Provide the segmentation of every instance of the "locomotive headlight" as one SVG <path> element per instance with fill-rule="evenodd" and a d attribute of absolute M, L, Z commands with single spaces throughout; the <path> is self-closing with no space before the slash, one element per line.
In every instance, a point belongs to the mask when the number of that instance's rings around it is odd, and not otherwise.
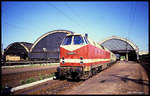
<path fill-rule="evenodd" d="M 80 64 L 83 64 L 83 57 L 80 57 Z"/>
<path fill-rule="evenodd" d="M 62 60 L 64 60 L 64 57 L 62 57 Z"/>
<path fill-rule="evenodd" d="M 64 64 L 64 61 L 62 61 L 62 64 Z"/>
<path fill-rule="evenodd" d="M 80 61 L 80 64 L 83 64 L 83 61 Z"/>
<path fill-rule="evenodd" d="M 66 63 L 64 61 L 64 57 L 62 57 L 62 64 Z"/>
<path fill-rule="evenodd" d="M 80 60 L 83 60 L 83 57 L 80 57 Z"/>

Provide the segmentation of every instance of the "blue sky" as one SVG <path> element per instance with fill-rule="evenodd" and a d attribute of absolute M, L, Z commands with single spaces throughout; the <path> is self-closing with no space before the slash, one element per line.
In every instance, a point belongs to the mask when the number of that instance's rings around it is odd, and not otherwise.
<path fill-rule="evenodd" d="M 14 42 L 23 42 L 23 41 L 27 42 L 34 43 L 37 38 L 50 31 L 61 29 L 68 30 L 75 32 L 85 34 L 83 33 L 88 33 L 89 37 L 95 41 L 98 42 L 104 39 L 113 35 L 114 36 L 119 36 L 125 38 L 127 37 L 130 40 L 134 43 L 139 47 L 139 50 L 144 50 L 148 51 L 149 39 L 148 27 L 149 21 L 148 23 L 149 16 L 148 11 L 149 13 L 149 6 L 147 1 L 143 2 L 139 1 L 137 2 L 133 1 L 120 2 L 104 2 L 100 1 L 92 2 L 93 1 L 79 2 L 75 1 L 71 2 L 63 1 L 65 2 L 51 2 L 40 2 L 34 2 L 36 1 L 29 2 L 21 1 L 23 2 L 16 1 L 18 2 L 4 1 L 0 3 L 2 4 L 1 11 L 1 22 L 2 30 L 1 28 L 2 36 L 2 44 L 3 49 L 7 47 L 10 44 Z"/>

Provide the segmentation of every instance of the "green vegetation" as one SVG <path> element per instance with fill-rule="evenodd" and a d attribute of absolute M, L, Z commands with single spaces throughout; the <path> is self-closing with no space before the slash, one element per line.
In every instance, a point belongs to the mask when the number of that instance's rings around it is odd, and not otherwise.
<path fill-rule="evenodd" d="M 54 75 L 54 73 L 51 74 L 39 75 L 39 79 L 41 80 L 55 76 Z"/>
<path fill-rule="evenodd" d="M 48 75 L 50 76 L 48 77 L 52 77 L 56 74 L 53 73 Z"/>
<path fill-rule="evenodd" d="M 35 78 L 30 78 L 26 80 L 21 80 L 20 83 L 22 84 L 26 84 L 31 83 L 37 81 Z"/>
<path fill-rule="evenodd" d="M 25 81 L 23 80 L 20 81 L 21 84 L 25 84 Z"/>
<path fill-rule="evenodd" d="M 125 60 L 126 59 L 125 56 L 121 56 L 120 59 L 121 60 Z"/>
<path fill-rule="evenodd" d="M 30 78 L 26 80 L 27 85 L 29 83 L 31 83 L 37 81 L 35 78 Z"/>
<path fill-rule="evenodd" d="M 21 85 L 22 84 L 26 84 L 31 83 L 36 81 L 41 80 L 55 76 L 54 75 L 54 73 L 50 74 L 47 74 L 43 75 L 39 74 L 38 79 L 32 77 L 26 80 L 20 80 Z"/>
<path fill-rule="evenodd" d="M 43 75 L 39 75 L 39 79 L 42 80 L 46 77 Z"/>

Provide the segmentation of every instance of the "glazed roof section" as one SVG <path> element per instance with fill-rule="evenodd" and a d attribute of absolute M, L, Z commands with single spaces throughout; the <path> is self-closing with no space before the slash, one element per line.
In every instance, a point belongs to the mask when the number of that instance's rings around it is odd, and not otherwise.
<path fill-rule="evenodd" d="M 46 43 L 50 42 L 49 43 L 51 42 L 51 46 L 50 47 L 54 46 L 55 47 L 51 49 L 57 48 L 56 47 L 56 44 L 55 43 L 60 43 L 62 38 L 64 38 L 63 34 L 66 33 L 64 34 L 73 33 L 72 31 L 64 30 L 54 30 L 49 32 L 48 32 L 39 37 L 34 43 L 30 50 L 30 52 L 33 52 L 33 50 L 36 51 L 33 49 L 36 49 L 41 50 L 39 48 L 45 47 L 44 48 L 47 46 L 48 47 L 47 45 L 50 45 L 48 44 L 44 46 L 43 45 L 45 44 L 41 44 L 39 43 L 43 40 L 45 42 L 42 42 L 46 44 Z M 41 47 L 35 48 L 36 47 L 39 46 Z M 59 45 L 61 44 L 57 44 Z"/>
<path fill-rule="evenodd" d="M 33 44 L 32 43 L 24 42 L 13 42 L 15 43 L 11 43 L 10 46 L 9 44 L 5 51 L 7 53 L 17 53 L 22 51 L 23 53 L 25 49 L 26 52 L 30 52 L 29 51 Z"/>
<path fill-rule="evenodd" d="M 110 37 L 98 43 L 101 45 L 107 48 L 112 51 L 119 51 L 117 52 L 121 51 L 125 51 L 123 52 L 128 51 L 133 51 L 138 52 L 139 50 L 137 46 L 132 42 L 127 39 L 118 37 L 117 36 L 114 36 Z"/>
<path fill-rule="evenodd" d="M 113 51 L 122 50 L 134 50 L 128 43 L 118 39 L 110 39 L 112 40 L 108 40 L 107 42 L 102 43 L 102 46 L 104 46 L 110 50 L 115 50 Z"/>

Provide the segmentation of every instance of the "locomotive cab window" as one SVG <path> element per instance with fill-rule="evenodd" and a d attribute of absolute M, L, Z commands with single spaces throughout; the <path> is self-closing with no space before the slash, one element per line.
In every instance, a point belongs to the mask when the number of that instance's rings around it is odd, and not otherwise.
<path fill-rule="evenodd" d="M 63 44 L 64 45 L 71 45 L 72 40 L 72 36 L 68 36 L 64 39 Z"/>
<path fill-rule="evenodd" d="M 83 40 L 82 36 L 78 35 L 76 36 L 74 36 L 74 44 L 77 45 L 84 44 L 84 40 Z"/>

